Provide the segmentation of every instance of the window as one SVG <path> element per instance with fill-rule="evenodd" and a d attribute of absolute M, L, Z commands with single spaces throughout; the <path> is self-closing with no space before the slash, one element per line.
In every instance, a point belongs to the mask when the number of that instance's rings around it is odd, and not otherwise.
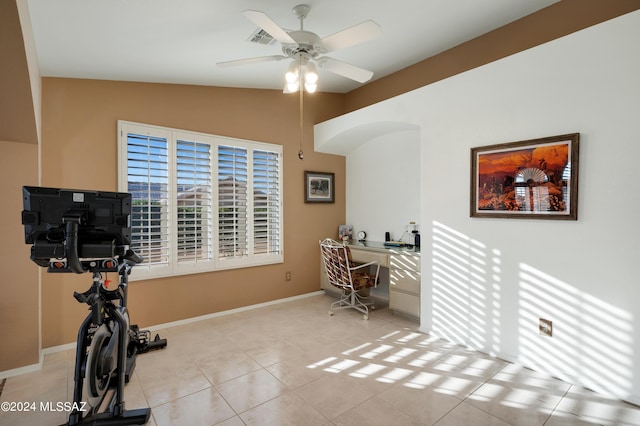
<path fill-rule="evenodd" d="M 118 123 L 119 145 L 119 190 L 132 193 L 132 239 L 131 248 L 144 257 L 144 262 L 136 268 L 133 278 L 147 278 L 185 274 L 282 262 L 282 146 L 121 121 Z"/>

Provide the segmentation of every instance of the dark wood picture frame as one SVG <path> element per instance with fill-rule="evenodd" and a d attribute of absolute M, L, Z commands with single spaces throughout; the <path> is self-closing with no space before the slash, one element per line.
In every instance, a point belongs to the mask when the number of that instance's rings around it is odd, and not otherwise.
<path fill-rule="evenodd" d="M 335 198 L 334 194 L 335 190 L 334 173 L 308 171 L 304 171 L 305 195 L 305 203 L 335 203 Z"/>
<path fill-rule="evenodd" d="M 471 170 L 470 217 L 555 219 L 560 220 L 578 220 L 579 133 L 573 133 L 536 139 L 471 148 Z"/>

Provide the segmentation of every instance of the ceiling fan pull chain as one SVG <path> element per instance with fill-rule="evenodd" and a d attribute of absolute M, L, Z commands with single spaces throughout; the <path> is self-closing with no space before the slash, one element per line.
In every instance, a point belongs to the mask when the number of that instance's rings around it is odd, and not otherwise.
<path fill-rule="evenodd" d="M 303 97 L 304 91 L 301 83 L 299 86 L 299 98 L 300 120 L 300 143 L 298 156 L 300 160 L 303 160 L 304 156 L 303 149 L 303 137 L 304 133 L 303 128 L 303 114 L 304 110 L 303 105 Z"/>

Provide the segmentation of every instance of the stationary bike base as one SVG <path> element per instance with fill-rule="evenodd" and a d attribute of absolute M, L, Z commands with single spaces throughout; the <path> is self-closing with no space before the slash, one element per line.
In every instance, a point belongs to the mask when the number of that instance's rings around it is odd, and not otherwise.
<path fill-rule="evenodd" d="M 150 417 L 151 409 L 149 408 L 145 408 L 141 409 L 127 410 L 119 416 L 115 416 L 111 413 L 102 413 L 89 417 L 83 418 L 72 423 L 71 415 L 68 425 L 82 425 L 105 426 L 143 425 L 147 423 Z"/>
<path fill-rule="evenodd" d="M 112 413 L 101 413 L 90 417 L 86 417 L 73 423 L 70 416 L 68 424 L 81 425 L 107 426 L 120 425 L 142 425 L 146 424 L 151 416 L 151 408 L 140 408 L 135 410 L 128 410 L 123 413 L 120 416 L 114 417 Z"/>
<path fill-rule="evenodd" d="M 150 339 L 151 333 L 147 330 L 140 330 L 137 325 L 131 325 L 130 327 L 131 339 L 127 353 L 125 376 L 125 383 L 128 383 L 136 365 L 136 356 L 154 350 L 160 349 L 167 346 L 167 339 L 161 339 L 157 333 L 153 340 Z"/>
<path fill-rule="evenodd" d="M 71 412 L 67 426 L 78 425 L 142 425 L 147 423 L 150 417 L 151 409 L 147 408 L 128 410 L 122 410 L 124 406 L 124 401 L 117 405 L 117 394 L 119 375 L 117 371 L 111 374 L 108 388 L 102 396 L 97 408 L 103 409 L 103 412 L 84 417 L 82 412 Z M 162 339 L 156 334 L 154 341 L 149 341 L 150 333 L 146 330 L 139 330 L 136 324 L 129 327 L 129 343 L 127 349 L 126 364 L 124 378 L 125 383 L 128 383 L 135 368 L 137 354 L 163 348 L 167 345 L 166 339 Z M 81 393 L 81 387 L 86 386 L 97 378 L 92 375 L 96 372 L 87 366 L 88 357 L 87 346 L 80 351 L 75 355 L 83 357 L 75 363 L 84 377 L 79 378 L 81 383 L 76 382 L 76 386 Z M 81 326 L 80 331 L 82 344 L 86 345 L 87 341 L 95 332 L 88 331 L 92 324 L 90 314 Z M 104 363 L 101 359 L 98 363 Z M 99 353 L 99 349 L 94 349 Z M 112 334 L 109 339 L 113 338 Z"/>

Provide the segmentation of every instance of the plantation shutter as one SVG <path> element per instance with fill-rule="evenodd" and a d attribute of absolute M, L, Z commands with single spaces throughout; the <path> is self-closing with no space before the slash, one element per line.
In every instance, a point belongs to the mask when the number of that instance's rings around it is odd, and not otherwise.
<path fill-rule="evenodd" d="M 247 225 L 247 149 L 239 147 L 226 146 L 220 145 L 218 149 L 218 258 L 236 258 L 248 256 Z"/>
<path fill-rule="evenodd" d="M 144 258 L 143 265 L 152 266 L 168 266 L 169 262 L 170 250 L 168 244 L 170 207 L 168 188 L 168 143 L 167 138 L 133 133 L 127 133 L 127 192 L 132 193 L 132 241 L 130 247 Z"/>
<path fill-rule="evenodd" d="M 130 122 L 118 121 L 118 190 L 132 193 L 132 239 L 131 248 L 144 257 L 144 262 L 136 268 L 133 280 L 172 276 L 227 269 L 281 263 L 284 259 L 283 249 L 282 184 L 282 147 L 278 145 Z"/>
<path fill-rule="evenodd" d="M 280 244 L 280 225 L 281 219 L 280 207 L 281 203 L 280 196 L 280 163 L 278 153 L 254 150 L 253 155 L 253 176 L 254 216 L 254 254 L 279 254 L 281 249 Z"/>
<path fill-rule="evenodd" d="M 177 223 L 177 254 L 179 263 L 200 262 L 208 262 L 212 260 L 211 234 L 212 230 L 212 196 L 211 173 L 211 144 L 177 139 L 176 144 L 176 191 Z"/>

